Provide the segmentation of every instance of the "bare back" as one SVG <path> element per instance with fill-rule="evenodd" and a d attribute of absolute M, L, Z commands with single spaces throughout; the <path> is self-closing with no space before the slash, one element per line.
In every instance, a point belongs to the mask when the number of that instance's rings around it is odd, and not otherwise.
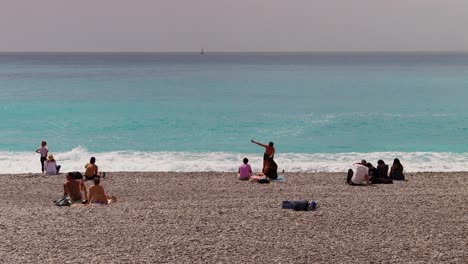
<path fill-rule="evenodd" d="M 74 180 L 68 181 L 67 181 L 64 185 L 65 194 L 69 196 L 70 199 L 74 201 L 83 199 L 82 198 L 82 195 L 80 189 L 80 182 Z"/>
<path fill-rule="evenodd" d="M 98 166 L 94 164 L 88 163 L 85 168 L 86 168 L 85 175 L 86 176 L 91 177 L 97 175 L 98 171 Z"/>
<path fill-rule="evenodd" d="M 99 185 L 95 185 L 90 187 L 89 192 L 90 202 L 106 204 L 108 203 L 107 197 L 106 195 L 103 187 Z"/>

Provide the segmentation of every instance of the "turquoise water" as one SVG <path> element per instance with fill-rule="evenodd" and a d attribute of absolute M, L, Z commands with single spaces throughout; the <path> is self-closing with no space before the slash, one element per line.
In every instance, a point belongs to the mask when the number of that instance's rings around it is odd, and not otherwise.
<path fill-rule="evenodd" d="M 468 113 L 468 54 L 446 53 L 208 53 L 204 55 L 183 53 L 4 53 L 0 58 L 0 167 L 10 172 L 32 172 L 38 170 L 38 157 L 32 153 L 43 139 L 47 140 L 51 150 L 65 166 L 64 170 L 77 168 L 94 154 L 107 170 L 164 170 L 175 171 L 234 170 L 242 157 L 247 156 L 259 167 L 262 149 L 250 143 L 250 139 L 275 142 L 279 167 L 291 171 L 341 171 L 363 156 L 372 161 L 383 158 L 389 163 L 398 156 L 409 170 L 466 170 L 468 163 L 466 144 Z"/>

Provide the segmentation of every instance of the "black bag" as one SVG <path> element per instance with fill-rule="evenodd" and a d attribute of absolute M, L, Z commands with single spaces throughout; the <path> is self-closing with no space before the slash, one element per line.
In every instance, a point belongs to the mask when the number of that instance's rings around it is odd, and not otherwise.
<path fill-rule="evenodd" d="M 303 200 L 301 201 L 296 201 L 292 202 L 292 209 L 296 211 L 307 211 L 309 207 L 309 202 L 307 200 Z"/>
<path fill-rule="evenodd" d="M 260 179 L 259 178 L 258 183 L 263 184 L 267 184 L 271 182 L 267 179 Z"/>
<path fill-rule="evenodd" d="M 70 200 L 67 196 L 64 196 L 59 199 L 60 200 L 54 201 L 54 204 L 57 206 L 69 206 L 71 205 L 71 201 Z"/>

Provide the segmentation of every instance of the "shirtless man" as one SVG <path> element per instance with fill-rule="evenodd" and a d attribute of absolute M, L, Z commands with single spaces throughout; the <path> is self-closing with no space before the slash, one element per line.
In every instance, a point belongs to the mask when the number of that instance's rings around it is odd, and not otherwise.
<path fill-rule="evenodd" d="M 89 196 L 88 205 L 92 203 L 104 204 L 107 205 L 108 203 L 108 199 L 106 194 L 105 193 L 104 189 L 100 184 L 100 179 L 98 178 L 94 178 L 94 186 L 91 186 L 89 190 Z"/>
<path fill-rule="evenodd" d="M 83 182 L 78 180 L 74 179 L 73 173 L 68 173 L 66 177 L 67 181 L 64 185 L 64 196 L 68 196 L 73 202 L 80 202 L 87 197 L 87 192 Z M 84 193 L 84 197 L 82 196 L 81 191 L 85 192 Z"/>
<path fill-rule="evenodd" d="M 86 180 L 92 180 L 96 177 L 100 177 L 98 175 L 98 167 L 99 166 L 95 165 L 95 161 L 96 161 L 95 157 L 91 157 L 90 162 L 87 164 L 85 166 L 86 171 L 85 172 L 85 176 Z"/>
<path fill-rule="evenodd" d="M 265 152 L 263 158 L 263 165 L 262 172 L 263 170 L 267 164 L 267 162 L 269 158 L 273 159 L 274 157 L 275 151 L 274 144 L 273 142 L 269 142 L 269 144 L 267 145 L 251 140 L 252 143 L 256 144 L 265 148 Z"/>

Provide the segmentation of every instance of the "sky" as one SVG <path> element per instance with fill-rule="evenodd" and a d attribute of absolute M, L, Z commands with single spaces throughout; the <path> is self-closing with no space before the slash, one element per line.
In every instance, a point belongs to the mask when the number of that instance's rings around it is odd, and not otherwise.
<path fill-rule="evenodd" d="M 228 52 L 259 51 L 271 52 L 280 51 L 468 51 L 468 0 L 0 0 L 0 51 L 36 51 L 119 52 L 134 51 L 138 52 L 193 51 L 224 51 Z"/>

